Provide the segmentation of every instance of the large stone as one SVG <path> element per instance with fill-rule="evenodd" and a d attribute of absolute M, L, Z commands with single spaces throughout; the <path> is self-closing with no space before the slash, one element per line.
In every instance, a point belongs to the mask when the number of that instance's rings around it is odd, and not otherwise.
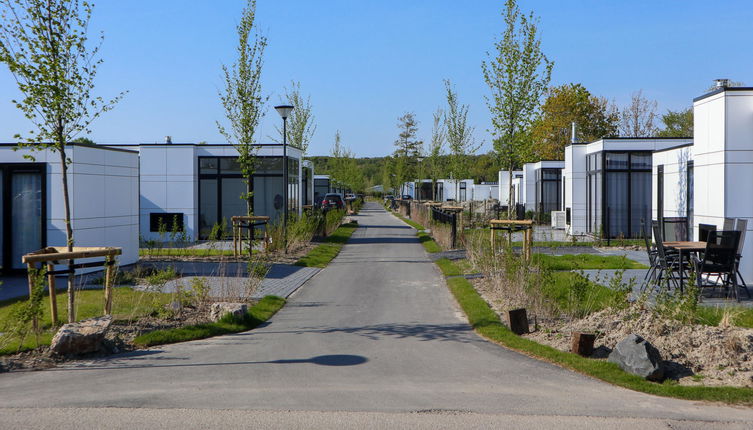
<path fill-rule="evenodd" d="M 609 354 L 608 361 L 618 364 L 625 371 L 642 377 L 648 380 L 657 381 L 661 381 L 664 376 L 665 368 L 659 351 L 647 341 L 637 334 L 632 334 L 617 344 L 613 351 Z"/>
<path fill-rule="evenodd" d="M 108 315 L 102 317 L 89 319 L 79 322 L 66 324 L 62 326 L 52 339 L 50 348 L 52 352 L 63 355 L 76 355 L 94 352 L 102 349 L 102 343 L 105 339 L 105 335 L 112 321 L 112 317 Z"/>
<path fill-rule="evenodd" d="M 210 319 L 213 321 L 217 321 L 227 314 L 231 314 L 236 318 L 242 318 L 247 312 L 247 305 L 243 303 L 218 302 L 211 305 L 210 312 Z"/>

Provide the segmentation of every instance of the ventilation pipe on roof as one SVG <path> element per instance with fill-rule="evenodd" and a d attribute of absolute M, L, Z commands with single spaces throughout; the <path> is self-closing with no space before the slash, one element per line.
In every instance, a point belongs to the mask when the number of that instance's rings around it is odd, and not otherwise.
<path fill-rule="evenodd" d="M 571 136 L 571 143 L 577 143 L 576 132 L 576 122 L 573 121 L 572 123 Z"/>
<path fill-rule="evenodd" d="M 722 89 L 726 88 L 730 86 L 730 80 L 725 78 L 719 78 L 721 79 L 716 79 L 714 80 L 715 84 L 716 89 Z"/>
<path fill-rule="evenodd" d="M 171 136 L 165 136 L 165 144 L 172 144 L 172 141 Z"/>

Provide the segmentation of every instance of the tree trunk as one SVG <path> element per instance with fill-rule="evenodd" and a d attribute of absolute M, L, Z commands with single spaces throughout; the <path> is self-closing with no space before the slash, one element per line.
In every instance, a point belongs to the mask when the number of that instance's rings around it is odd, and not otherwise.
<path fill-rule="evenodd" d="M 71 223 L 71 217 L 70 202 L 68 190 L 67 166 L 65 146 L 65 139 L 60 132 L 58 136 L 59 151 L 61 163 L 61 174 L 63 193 L 65 223 L 66 229 L 66 239 L 68 252 L 73 252 L 74 240 L 73 231 Z M 73 260 L 68 260 L 67 290 L 68 300 L 67 307 L 69 323 L 75 322 L 75 296 L 74 283 L 75 277 Z"/>
<path fill-rule="evenodd" d="M 512 215 L 513 213 L 513 186 L 512 182 L 513 178 L 513 168 L 511 163 L 509 167 L 508 174 L 508 219 L 513 219 Z"/>

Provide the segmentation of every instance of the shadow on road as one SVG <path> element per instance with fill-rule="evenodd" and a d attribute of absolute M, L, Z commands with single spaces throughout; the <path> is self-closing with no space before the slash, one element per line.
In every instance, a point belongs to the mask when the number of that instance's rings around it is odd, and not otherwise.
<path fill-rule="evenodd" d="M 283 331 L 265 331 L 264 334 L 294 334 L 317 333 L 321 334 L 342 333 L 354 334 L 365 337 L 371 340 L 378 340 L 389 337 L 398 338 L 416 338 L 422 341 L 452 341 L 465 343 L 473 341 L 472 328 L 465 324 L 396 324 L 384 324 L 354 327 L 320 328 L 304 328 L 299 330 Z M 249 331 L 240 335 L 253 335 Z"/>

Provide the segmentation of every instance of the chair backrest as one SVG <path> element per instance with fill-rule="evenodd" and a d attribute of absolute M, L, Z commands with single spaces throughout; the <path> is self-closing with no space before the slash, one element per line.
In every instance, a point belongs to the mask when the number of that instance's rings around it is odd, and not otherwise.
<path fill-rule="evenodd" d="M 648 255 L 650 260 L 653 261 L 653 255 L 654 251 L 652 249 L 651 243 L 649 238 L 650 234 L 647 227 L 643 221 L 641 221 L 642 225 L 642 231 L 646 249 Z"/>
<path fill-rule="evenodd" d="M 687 218 L 683 217 L 664 217 L 662 221 L 663 225 L 664 241 L 688 241 L 687 226 Z"/>
<path fill-rule="evenodd" d="M 723 226 L 723 230 L 725 231 L 729 231 L 734 230 L 735 223 L 735 219 L 733 218 L 725 218 L 724 221 Z"/>
<path fill-rule="evenodd" d="M 716 231 L 717 229 L 716 225 L 704 224 L 699 224 L 699 235 L 698 240 L 702 242 L 707 242 L 710 232 Z"/>
<path fill-rule="evenodd" d="M 744 246 L 748 220 L 744 219 L 738 218 L 736 223 L 735 230 L 740 232 L 740 236 L 737 254 L 742 255 L 743 248 Z"/>
<path fill-rule="evenodd" d="M 733 231 L 717 231 L 710 233 L 704 254 L 704 260 L 700 270 L 704 273 L 704 268 L 709 264 L 714 264 L 714 271 L 725 272 L 734 270 L 736 261 L 737 250 L 740 237 L 740 232 L 732 230 Z"/>
<path fill-rule="evenodd" d="M 656 248 L 660 263 L 662 266 L 666 266 L 667 264 L 666 256 L 661 233 L 659 222 L 655 221 L 652 221 L 652 229 L 654 236 L 654 240 L 656 244 Z"/>

